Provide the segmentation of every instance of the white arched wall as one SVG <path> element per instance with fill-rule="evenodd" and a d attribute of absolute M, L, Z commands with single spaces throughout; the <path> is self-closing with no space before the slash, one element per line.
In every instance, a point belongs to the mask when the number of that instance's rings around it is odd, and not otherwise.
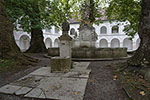
<path fill-rule="evenodd" d="M 47 49 L 52 47 L 52 40 L 50 38 L 46 38 L 45 41 L 45 45 Z"/>
<path fill-rule="evenodd" d="M 98 25 L 93 24 L 95 25 L 93 25 L 95 29 L 97 34 L 98 34 L 98 40 L 96 42 L 96 47 L 99 47 L 100 45 L 100 40 L 102 39 L 106 39 L 108 43 L 108 47 L 111 47 L 111 41 L 115 38 L 117 38 L 119 41 L 120 47 L 123 47 L 123 42 L 125 38 L 128 38 L 128 36 L 124 33 L 123 28 L 124 30 L 124 25 L 127 25 L 125 24 L 127 23 L 118 25 L 119 27 L 119 34 L 112 34 L 111 30 L 113 26 L 118 24 L 118 23 L 114 21 L 111 23 L 110 23 L 107 21 L 102 21 L 104 22 Z M 58 34 L 56 34 L 54 29 L 56 28 L 53 26 L 52 25 L 51 33 L 45 33 L 47 32 L 43 31 L 44 38 L 44 42 L 47 38 L 50 38 L 52 41 L 52 47 L 54 47 L 54 43 L 55 39 L 61 36 L 61 32 Z M 15 35 L 14 33 L 15 37 L 15 39 L 18 46 L 21 48 L 20 45 L 22 43 L 18 43 L 20 42 L 20 38 L 22 35 L 26 35 L 29 36 L 30 40 L 31 39 L 30 34 L 27 33 L 22 31 L 18 31 Z M 136 35 L 135 35 L 132 42 L 133 44 L 133 50 L 137 50 L 136 49 L 139 45 L 140 41 L 139 43 L 140 40 L 137 41 L 138 37 L 139 38 L 138 34 Z M 70 30 L 71 28 L 75 28 L 75 30 L 77 31 L 78 35 L 79 33 L 78 29 L 80 24 L 78 23 L 71 23 L 70 26 Z M 100 34 L 100 29 L 102 26 L 106 26 L 107 28 L 107 34 Z M 56 43 L 55 41 L 55 45 L 56 47 Z"/>
<path fill-rule="evenodd" d="M 24 52 L 29 49 L 30 45 L 30 37 L 27 35 L 22 35 L 19 39 L 19 47 L 22 52 Z"/>
<path fill-rule="evenodd" d="M 119 48 L 120 47 L 120 43 L 119 39 L 115 38 L 111 40 L 111 47 L 114 48 Z"/>
<path fill-rule="evenodd" d="M 136 48 L 137 50 L 140 45 L 140 40 L 139 37 L 136 41 Z"/>
<path fill-rule="evenodd" d="M 105 39 L 101 39 L 99 43 L 99 47 L 102 48 L 107 48 L 108 46 L 108 41 Z"/>
<path fill-rule="evenodd" d="M 59 38 L 55 39 L 54 43 L 54 47 L 59 47 L 59 39 L 57 39 Z"/>
<path fill-rule="evenodd" d="M 127 38 L 126 37 L 123 41 L 123 47 L 126 47 L 128 51 L 133 50 L 133 44 L 132 40 L 130 40 Z"/>

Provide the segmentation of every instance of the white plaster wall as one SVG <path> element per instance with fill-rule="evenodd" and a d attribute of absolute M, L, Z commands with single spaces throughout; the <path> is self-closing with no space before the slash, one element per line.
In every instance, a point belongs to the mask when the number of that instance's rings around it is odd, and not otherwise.
<path fill-rule="evenodd" d="M 121 23 L 114 21 L 111 23 L 110 23 L 107 21 L 102 21 L 104 22 L 98 25 L 93 25 L 95 28 L 95 30 L 98 35 L 98 40 L 96 42 L 96 47 L 98 48 L 100 47 L 99 43 L 100 45 L 100 40 L 102 39 L 106 39 L 108 43 L 108 47 L 111 48 L 111 41 L 115 38 L 119 40 L 119 47 L 124 47 L 123 43 L 124 39 L 129 38 L 125 33 L 124 31 L 123 33 L 124 26 L 128 23 L 124 22 Z M 50 32 L 48 32 L 45 30 L 43 30 L 44 41 L 43 39 L 44 43 L 46 39 L 49 38 L 51 39 L 52 43 L 52 47 L 55 47 L 55 40 L 59 38 L 57 37 L 60 37 L 62 33 L 61 29 L 59 32 L 60 33 L 55 33 L 55 28 L 53 25 L 52 28 L 51 27 Z M 30 35 L 25 32 L 21 31 L 16 32 L 15 30 L 14 32 L 14 36 L 17 44 L 20 48 L 19 41 L 19 40 L 22 35 L 28 35 L 30 38 L 31 39 Z M 132 41 L 132 50 L 128 50 L 131 51 L 133 51 L 137 49 L 137 47 L 139 44 L 139 36 L 137 35 L 135 35 Z M 70 29 L 73 28 L 74 28 L 78 35 L 79 35 L 79 30 L 78 32 L 79 24 L 80 23 L 73 23 L 75 24 L 70 24 Z M 114 25 L 118 25 L 119 29 L 119 33 L 112 33 L 112 28 Z M 100 32 L 100 28 L 103 27 L 104 25 L 107 29 L 107 34 L 101 34 Z"/>

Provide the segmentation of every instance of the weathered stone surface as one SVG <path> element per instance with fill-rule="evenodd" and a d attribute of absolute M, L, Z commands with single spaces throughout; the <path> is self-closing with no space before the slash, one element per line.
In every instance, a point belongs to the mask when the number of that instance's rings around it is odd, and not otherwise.
<path fill-rule="evenodd" d="M 96 47 L 96 43 L 95 45 L 97 38 L 97 33 L 95 32 L 95 28 L 89 25 L 83 25 L 81 24 L 79 28 L 79 39 L 80 43 L 79 47 L 86 47 L 91 48 L 92 47 Z"/>
<path fill-rule="evenodd" d="M 71 67 L 71 63 L 72 61 L 70 57 L 65 57 L 67 58 L 61 57 L 52 57 L 51 62 L 51 66 L 50 64 L 51 68 L 51 72 L 66 72 L 70 71 Z"/>
<path fill-rule="evenodd" d="M 11 85 L 7 85 L 1 88 L 0 87 L 0 92 L 8 94 L 12 94 L 21 95 L 25 97 L 34 98 L 49 99 L 68 100 L 83 100 L 84 94 L 86 87 L 87 81 L 91 70 L 88 70 L 87 68 L 89 64 L 89 62 L 74 62 L 73 65 L 74 66 L 73 68 L 70 72 L 64 73 L 50 73 L 50 68 L 48 67 L 43 67 L 37 70 L 22 78 L 15 82 L 11 83 Z"/>
<path fill-rule="evenodd" d="M 89 76 L 89 72 L 90 74 L 91 70 L 81 69 L 77 70 L 72 70 L 72 71 L 67 73 L 63 75 L 64 77 L 73 78 L 88 78 Z"/>
<path fill-rule="evenodd" d="M 52 68 L 48 67 L 42 67 L 38 69 L 31 73 L 29 74 L 32 75 L 46 76 L 49 77 L 49 76 L 52 77 L 60 77 L 65 75 L 66 74 L 68 73 L 63 73 L 57 72 L 59 73 L 54 72 L 56 73 L 51 73 L 50 69 Z M 88 65 L 89 67 L 90 62 L 73 62 L 73 69 L 69 71 L 72 71 L 70 72 L 77 71 L 83 71 L 87 72 L 90 70 L 87 70 Z"/>
<path fill-rule="evenodd" d="M 43 99 L 47 98 L 46 97 L 45 92 L 43 90 L 38 98 Z"/>
<path fill-rule="evenodd" d="M 59 38 L 60 42 L 62 40 L 72 41 L 72 39 L 68 34 L 64 34 L 60 36 Z"/>
<path fill-rule="evenodd" d="M 123 57 L 127 57 L 127 49 L 125 48 L 87 48 L 81 47 L 83 48 L 79 48 L 75 47 L 77 48 L 72 48 L 72 58 L 116 58 Z M 51 55 L 53 55 L 54 52 L 51 52 L 54 50 L 50 49 L 48 50 L 52 51 L 48 54 Z M 56 52 L 57 51 L 59 52 L 57 48 Z"/>
<path fill-rule="evenodd" d="M 55 56 L 59 56 L 59 52 L 60 54 L 59 49 L 59 48 L 54 47 L 56 48 L 52 47 L 54 48 L 49 48 L 48 51 L 48 56 L 53 56 L 51 57 Z"/>
<path fill-rule="evenodd" d="M 24 95 L 29 92 L 32 88 L 26 87 L 22 87 L 22 88 L 16 91 L 15 94 L 18 95 Z"/>
<path fill-rule="evenodd" d="M 72 39 L 68 34 L 64 34 L 59 37 L 60 43 L 60 57 L 71 57 L 72 55 L 71 56 L 72 52 L 72 48 L 71 50 L 72 46 Z"/>
<path fill-rule="evenodd" d="M 90 62 L 74 62 L 73 64 L 73 68 L 76 69 L 87 69 L 88 65 L 89 67 Z"/>
<path fill-rule="evenodd" d="M 50 73 L 51 68 L 49 67 L 42 67 L 38 69 L 31 73 L 29 74 L 36 75 L 42 75 L 40 76 L 44 75 L 44 76 Z"/>
<path fill-rule="evenodd" d="M 21 88 L 21 86 L 8 85 L 4 85 L 6 86 L 0 88 L 0 93 L 15 94 L 14 93 Z"/>
<path fill-rule="evenodd" d="M 45 77 L 45 76 L 48 77 L 60 77 L 66 73 L 59 73 L 61 72 L 56 73 L 55 71 L 55 73 L 51 73 L 50 69 L 52 68 L 49 67 L 42 67 L 38 69 L 31 73 L 29 74 L 32 75 L 39 75 Z"/>
<path fill-rule="evenodd" d="M 88 79 L 70 78 L 54 77 L 50 77 L 46 80 L 44 81 L 46 82 L 43 82 L 37 87 L 43 90 L 45 92 L 46 98 L 51 99 L 67 100 L 83 100 L 83 96 L 84 96 L 85 89 L 87 82 Z"/>
<path fill-rule="evenodd" d="M 25 97 L 29 97 L 32 98 L 30 97 L 34 98 L 38 98 L 42 93 L 42 89 L 38 88 L 34 88 L 32 91 L 25 95 Z"/>
<path fill-rule="evenodd" d="M 42 76 L 31 75 L 29 75 L 16 81 L 10 84 L 15 85 L 16 85 L 24 87 L 30 87 L 35 88 L 38 84 L 39 86 L 40 82 L 41 82 L 46 78 Z"/>

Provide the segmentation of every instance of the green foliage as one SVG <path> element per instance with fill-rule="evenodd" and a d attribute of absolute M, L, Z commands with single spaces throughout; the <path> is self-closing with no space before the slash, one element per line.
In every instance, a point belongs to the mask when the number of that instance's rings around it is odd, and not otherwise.
<path fill-rule="evenodd" d="M 6 71 L 7 69 L 11 69 L 12 66 L 12 69 L 15 65 L 16 67 L 16 62 L 13 60 L 5 60 L 7 59 L 3 60 L 5 59 L 0 59 L 0 71 Z"/>
<path fill-rule="evenodd" d="M 14 25 L 16 29 L 18 29 L 22 28 L 24 31 L 31 32 L 31 29 L 37 29 L 35 28 L 41 29 L 49 27 L 54 23 L 51 22 L 53 22 L 50 16 L 49 15 L 49 11 L 51 10 L 47 8 L 50 6 L 50 1 L 42 0 L 6 0 L 6 5 L 7 11 L 9 15 L 11 21 Z M 17 25 L 20 24 L 20 25 L 18 28 Z"/>
<path fill-rule="evenodd" d="M 72 14 L 71 10 L 73 3 L 73 1 L 67 0 L 53 0 L 51 3 L 49 10 L 50 9 L 51 9 L 49 14 L 50 16 L 53 20 L 54 25 L 57 26 L 61 26 L 61 24 L 65 21 L 69 20 L 69 17 L 70 19 Z"/>
<path fill-rule="evenodd" d="M 81 19 L 81 11 L 82 3 L 85 1 L 89 4 L 92 9 L 91 14 L 92 12 L 92 14 L 91 18 L 93 23 L 97 24 L 101 21 L 100 17 L 102 16 L 100 12 L 101 8 L 100 6 L 101 2 L 99 0 L 6 0 L 6 5 L 7 11 L 9 15 L 11 21 L 14 25 L 16 29 L 23 29 L 24 31 L 31 32 L 32 29 L 43 29 L 47 28 L 50 29 L 52 25 L 59 26 L 61 26 L 64 21 L 68 20 L 68 21 L 72 18 L 75 20 L 80 21 Z M 19 28 L 18 26 L 19 23 Z"/>
<path fill-rule="evenodd" d="M 50 15 L 52 18 L 55 24 L 55 25 L 60 26 L 61 26 L 62 23 L 67 20 L 68 21 L 73 18 L 73 19 L 77 21 L 81 21 L 81 12 L 82 4 L 86 1 L 90 6 L 91 8 L 92 6 L 93 11 L 91 11 L 91 12 L 93 16 L 91 16 L 92 22 L 96 24 L 99 24 L 100 20 L 101 22 L 100 17 L 103 15 L 100 12 L 101 8 L 100 6 L 101 2 L 98 0 L 53 0 L 51 3 L 51 11 Z"/>
<path fill-rule="evenodd" d="M 109 5 L 107 9 L 106 7 L 106 14 L 109 20 L 111 21 L 111 19 L 117 19 L 115 20 L 123 22 L 127 21 L 129 22 L 128 27 L 125 27 L 124 31 L 125 31 L 127 35 L 131 36 L 133 39 L 134 35 L 138 32 L 138 26 L 140 17 L 141 9 L 141 0 L 110 0 L 112 1 L 108 2 Z"/>
<path fill-rule="evenodd" d="M 101 10 L 103 10 L 102 6 L 100 5 L 102 5 L 102 1 L 98 0 L 78 0 L 77 4 L 76 2 L 77 6 L 76 4 L 73 11 L 75 12 L 73 12 L 74 14 L 74 18 L 76 18 L 76 19 L 81 21 L 82 20 L 81 17 L 81 12 L 82 4 L 85 2 L 89 5 L 91 9 L 90 14 L 91 12 L 90 17 L 90 19 L 92 23 L 96 24 L 100 24 L 102 15 Z"/>

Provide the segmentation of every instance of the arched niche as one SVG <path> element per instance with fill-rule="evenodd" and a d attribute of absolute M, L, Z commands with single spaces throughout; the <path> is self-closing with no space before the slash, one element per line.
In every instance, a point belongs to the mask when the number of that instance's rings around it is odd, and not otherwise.
<path fill-rule="evenodd" d="M 111 47 L 114 48 L 119 48 L 120 47 L 120 43 L 119 39 L 115 38 L 113 39 L 112 39 L 111 43 Z"/>
<path fill-rule="evenodd" d="M 102 48 L 107 48 L 108 47 L 108 43 L 106 39 L 101 39 L 99 43 L 99 47 Z"/>
<path fill-rule="evenodd" d="M 123 47 L 126 47 L 128 51 L 129 50 L 132 50 L 133 49 L 133 45 L 132 40 L 131 40 L 127 38 L 125 38 L 123 42 Z"/>
<path fill-rule="evenodd" d="M 55 39 L 54 43 L 54 47 L 59 47 L 59 39 L 57 39 L 59 38 Z"/>
<path fill-rule="evenodd" d="M 45 45 L 47 49 L 52 47 L 52 40 L 49 38 L 48 37 L 45 41 Z"/>
<path fill-rule="evenodd" d="M 19 40 L 19 44 L 20 50 L 24 52 L 29 49 L 30 45 L 30 39 L 28 35 L 22 35 Z"/>

